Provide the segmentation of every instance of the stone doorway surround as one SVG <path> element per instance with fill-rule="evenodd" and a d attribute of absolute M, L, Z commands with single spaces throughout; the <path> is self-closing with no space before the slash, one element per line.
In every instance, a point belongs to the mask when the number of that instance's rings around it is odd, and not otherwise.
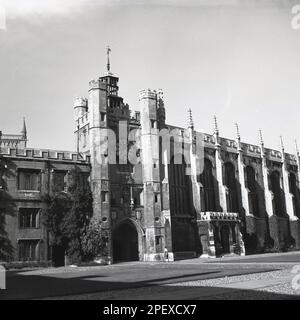
<path fill-rule="evenodd" d="M 240 230 L 240 220 L 237 213 L 221 212 L 201 212 L 197 218 L 197 222 L 199 238 L 202 246 L 202 253 L 201 257 L 218 257 L 226 254 L 230 254 L 245 255 L 245 249 L 244 244 Z"/>

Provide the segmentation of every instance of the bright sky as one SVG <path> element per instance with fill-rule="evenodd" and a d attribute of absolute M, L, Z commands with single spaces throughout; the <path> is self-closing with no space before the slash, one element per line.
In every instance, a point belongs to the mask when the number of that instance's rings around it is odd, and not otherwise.
<path fill-rule="evenodd" d="M 147 1 L 147 6 L 142 1 L 92 0 L 0 0 L 0 14 L 6 11 L 6 30 L 0 29 L 0 129 L 5 133 L 18 133 L 22 126 L 22 116 L 26 117 L 30 147 L 75 150 L 73 114 L 73 102 L 76 96 L 86 96 L 90 80 L 104 74 L 106 66 L 106 45 L 111 47 L 111 71 L 120 78 L 120 93 L 133 110 L 138 110 L 138 92 L 143 88 L 163 89 L 168 123 L 181 126 L 186 126 L 187 109 L 192 107 L 196 129 L 211 133 L 214 113 L 218 118 L 221 137 L 235 138 L 235 122 L 239 123 L 243 142 L 258 143 L 258 129 L 262 128 L 266 147 L 279 148 L 279 136 L 283 135 L 287 152 L 294 152 L 293 140 L 297 137 L 300 146 L 300 132 L 298 124 L 300 113 L 300 30 L 291 28 L 292 8 L 297 1 L 277 0 L 204 0 Z"/>

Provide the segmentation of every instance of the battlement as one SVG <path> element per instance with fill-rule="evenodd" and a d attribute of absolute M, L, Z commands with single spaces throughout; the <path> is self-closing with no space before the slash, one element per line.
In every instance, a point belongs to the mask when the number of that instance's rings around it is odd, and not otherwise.
<path fill-rule="evenodd" d="M 281 161 L 282 159 L 282 153 L 279 151 L 271 149 L 265 148 L 265 152 L 267 157 L 271 160 L 276 161 Z"/>
<path fill-rule="evenodd" d="M 204 141 L 205 145 L 208 144 L 206 145 L 214 146 L 215 144 L 215 139 L 213 135 L 208 134 L 204 134 Z"/>
<path fill-rule="evenodd" d="M 290 164 L 297 165 L 297 156 L 292 154 L 286 153 L 285 154 L 285 158 Z"/>
<path fill-rule="evenodd" d="M 74 103 L 74 108 L 80 107 L 87 108 L 88 102 L 87 98 L 81 97 L 76 97 Z"/>
<path fill-rule="evenodd" d="M 86 155 L 78 154 L 76 152 L 62 151 L 51 150 L 43 149 L 33 149 L 25 148 L 27 149 L 6 148 L 0 148 L 0 155 L 5 157 L 24 158 L 40 160 L 54 160 L 67 161 L 85 163 L 90 163 L 90 156 Z"/>
<path fill-rule="evenodd" d="M 85 98 L 81 97 L 77 97 L 75 100 L 74 104 L 74 108 L 75 114 L 74 114 L 76 122 L 78 119 L 82 119 L 87 112 L 88 110 L 88 100 Z"/>
<path fill-rule="evenodd" d="M 152 90 L 148 88 L 148 89 L 141 90 L 139 93 L 139 97 L 140 101 L 142 99 L 152 99 L 156 100 L 157 98 L 157 94 L 155 90 Z"/>
<path fill-rule="evenodd" d="M 259 147 L 255 145 L 244 143 L 242 143 L 242 149 L 245 155 L 255 157 L 260 157 L 261 155 L 261 151 L 260 147 Z"/>
<path fill-rule="evenodd" d="M 101 89 L 106 90 L 107 88 L 106 84 L 100 79 L 96 80 L 91 80 L 89 83 L 89 91 L 95 89 Z"/>
<path fill-rule="evenodd" d="M 259 158 L 261 157 L 261 147 L 247 143 L 241 142 L 241 146 L 243 154 L 250 157 Z M 222 150 L 233 153 L 238 153 L 238 145 L 236 140 L 220 137 L 219 139 Z M 276 162 L 282 162 L 282 152 L 272 149 L 264 148 L 265 155 L 268 160 Z M 203 133 L 204 145 L 207 148 L 215 148 L 215 137 L 211 134 Z M 186 129 L 177 126 L 167 125 L 167 129 L 174 134 L 182 137 L 186 134 Z M 293 154 L 284 153 L 284 158 L 289 164 L 293 165 L 297 165 L 297 156 Z"/>
<path fill-rule="evenodd" d="M 237 144 L 235 140 L 233 140 L 226 138 L 220 138 L 220 144 L 225 147 L 230 149 L 234 149 L 237 150 Z"/>
<path fill-rule="evenodd" d="M 24 138 L 22 134 L 1 134 L 1 140 L 24 140 Z"/>

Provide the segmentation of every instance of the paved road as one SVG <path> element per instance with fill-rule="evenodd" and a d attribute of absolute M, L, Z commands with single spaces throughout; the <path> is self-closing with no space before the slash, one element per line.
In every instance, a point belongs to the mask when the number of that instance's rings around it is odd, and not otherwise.
<path fill-rule="evenodd" d="M 52 298 L 54 299 L 71 300 L 152 300 L 154 299 L 159 301 L 164 300 L 216 300 L 220 299 L 225 300 L 249 300 L 253 299 L 260 300 L 270 300 L 300 299 L 300 292 L 292 287 L 292 282 L 293 274 L 287 269 L 275 271 L 251 274 L 203 280 L 197 280 L 153 286 L 130 289 L 117 290 L 68 296 Z"/>
<path fill-rule="evenodd" d="M 268 254 L 252 255 L 241 257 L 227 257 L 219 259 L 209 259 L 211 260 L 206 262 L 210 263 L 214 262 L 231 263 L 291 263 L 300 264 L 300 252 L 291 252 L 287 253 L 276 253 Z"/>
<path fill-rule="evenodd" d="M 224 277 L 229 277 L 273 271 L 290 268 L 292 264 L 286 264 L 286 261 L 293 263 L 299 261 L 300 253 L 295 253 L 291 254 L 269 255 L 248 258 L 248 257 L 238 259 L 234 258 L 225 258 L 218 260 L 197 259 L 182 261 L 171 263 L 127 263 L 108 266 L 73 268 L 57 268 L 23 271 L 13 271 L 7 272 L 7 290 L 0 291 L 0 299 L 27 299 L 76 295 L 111 291 L 125 289 L 152 287 L 160 287 L 173 284 L 182 283 L 192 283 L 209 279 L 228 279 Z M 229 286 L 227 293 L 232 290 Z M 255 265 L 252 260 L 256 261 Z"/>

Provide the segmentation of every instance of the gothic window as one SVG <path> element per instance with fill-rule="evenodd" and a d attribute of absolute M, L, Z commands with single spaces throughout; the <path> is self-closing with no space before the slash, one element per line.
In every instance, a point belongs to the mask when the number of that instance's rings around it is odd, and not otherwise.
<path fill-rule="evenodd" d="M 38 255 L 37 251 L 38 247 L 38 240 L 20 240 L 19 243 L 19 260 L 22 261 L 33 261 L 38 260 Z"/>
<path fill-rule="evenodd" d="M 118 164 L 118 168 L 119 172 L 124 172 L 124 173 L 128 172 L 132 172 L 133 168 L 132 170 L 132 165 L 128 163 L 129 164 Z"/>
<path fill-rule="evenodd" d="M 213 167 L 211 161 L 207 159 L 204 159 L 204 165 L 203 172 L 200 176 L 200 181 L 202 185 L 203 189 L 202 188 L 204 210 L 202 211 L 215 211 L 216 207 L 215 200 L 214 181 L 213 174 Z"/>
<path fill-rule="evenodd" d="M 108 202 L 108 192 L 107 191 L 103 191 L 102 190 L 101 195 L 102 202 Z"/>
<path fill-rule="evenodd" d="M 246 169 L 246 185 L 249 191 L 248 193 L 249 205 L 249 211 L 256 216 L 260 215 L 259 214 L 258 197 L 257 188 L 257 184 L 256 180 L 255 171 L 253 167 L 251 166 L 247 166 Z"/>
<path fill-rule="evenodd" d="M 83 190 L 90 190 L 90 178 L 89 173 L 82 173 L 81 176 L 81 183 Z"/>
<path fill-rule="evenodd" d="M 116 206 L 117 204 L 116 193 L 118 193 L 114 190 L 111 190 L 111 204 L 112 206 Z"/>
<path fill-rule="evenodd" d="M 123 201 L 122 204 L 130 204 L 130 197 L 131 199 L 130 188 L 127 186 L 125 186 L 123 187 L 121 192 Z"/>
<path fill-rule="evenodd" d="M 169 165 L 169 171 L 170 193 L 170 204 L 171 212 L 176 215 L 176 214 L 181 215 L 185 214 L 189 214 L 189 195 L 190 197 L 189 188 L 189 177 L 186 173 L 186 164 L 182 156 L 182 164 L 174 164 L 174 158 L 173 156 Z"/>
<path fill-rule="evenodd" d="M 106 121 L 106 113 L 105 112 L 101 112 L 101 121 Z"/>
<path fill-rule="evenodd" d="M 296 195 L 296 191 L 297 187 L 296 177 L 294 173 L 290 173 L 289 176 L 289 189 L 291 194 Z"/>
<path fill-rule="evenodd" d="M 18 189 L 21 190 L 39 191 L 40 189 L 40 171 L 38 170 L 20 169 L 18 172 Z"/>
<path fill-rule="evenodd" d="M 273 194 L 273 210 L 274 214 L 278 216 L 282 216 L 284 215 L 282 201 L 281 196 L 281 192 L 280 175 L 278 171 L 273 171 L 270 176 L 270 180 L 271 190 Z"/>
<path fill-rule="evenodd" d="M 238 204 L 237 185 L 235 175 L 235 168 L 233 164 L 229 162 L 225 163 L 225 175 L 224 179 L 225 185 L 227 188 L 227 192 L 226 196 L 227 200 L 227 208 L 228 212 L 238 212 Z"/>
<path fill-rule="evenodd" d="M 140 206 L 143 205 L 142 196 L 143 198 L 143 189 L 141 188 L 132 188 L 134 203 L 136 206 Z"/>
<path fill-rule="evenodd" d="M 22 228 L 38 228 L 39 226 L 39 209 L 37 208 L 20 208 L 19 211 L 19 227 Z"/>
<path fill-rule="evenodd" d="M 82 146 L 85 147 L 86 147 L 87 143 L 87 130 L 85 130 L 87 129 L 83 130 L 82 135 L 83 143 L 82 141 Z"/>
<path fill-rule="evenodd" d="M 134 204 L 137 206 L 143 206 L 143 189 L 141 188 L 133 188 L 133 190 Z"/>
<path fill-rule="evenodd" d="M 151 122 L 151 128 L 157 128 L 157 121 L 155 120 L 150 120 Z"/>
<path fill-rule="evenodd" d="M 289 190 L 290 192 L 293 196 L 293 206 L 294 214 L 295 216 L 299 216 L 299 211 L 298 194 L 297 179 L 295 174 L 294 173 L 290 173 L 289 176 Z"/>
<path fill-rule="evenodd" d="M 66 191 L 67 185 L 66 178 L 67 172 L 65 171 L 55 171 L 53 177 L 53 190 L 56 192 Z"/>

